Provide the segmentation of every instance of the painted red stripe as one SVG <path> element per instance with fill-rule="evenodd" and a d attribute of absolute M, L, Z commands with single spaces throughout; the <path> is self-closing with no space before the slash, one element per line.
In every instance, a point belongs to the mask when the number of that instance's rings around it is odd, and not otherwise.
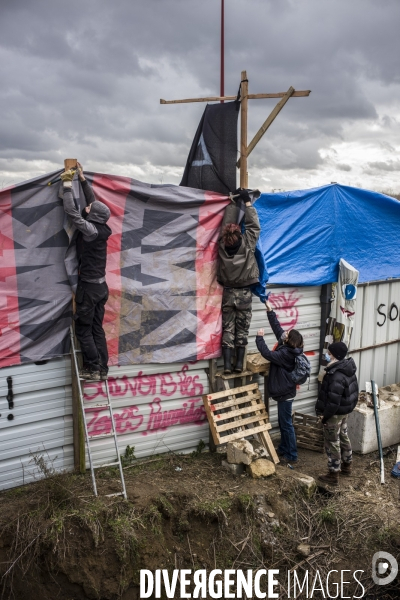
<path fill-rule="evenodd" d="M 108 223 L 113 232 L 108 241 L 106 278 L 110 293 L 105 312 L 104 326 L 109 354 L 109 365 L 118 365 L 120 322 L 122 285 L 121 284 L 121 251 L 123 220 L 125 209 L 126 199 L 131 187 L 131 178 L 104 175 L 102 176 L 94 176 L 93 183 L 93 190 L 97 199 L 105 203 L 111 211 L 111 217 Z"/>
<path fill-rule="evenodd" d="M 205 191 L 205 202 L 199 209 L 199 223 L 197 231 L 196 270 L 197 302 L 197 332 L 196 336 L 198 360 L 214 358 L 221 354 L 222 319 L 221 318 L 222 287 L 218 284 L 216 278 L 218 254 L 218 240 L 225 207 L 228 203 L 227 199 L 220 195 Z"/>
<path fill-rule="evenodd" d="M 20 329 L 17 280 L 15 254 L 13 238 L 11 191 L 14 188 L 8 188 L 0 192 L 0 308 L 0 367 L 15 365 L 21 363 L 20 352 Z"/>

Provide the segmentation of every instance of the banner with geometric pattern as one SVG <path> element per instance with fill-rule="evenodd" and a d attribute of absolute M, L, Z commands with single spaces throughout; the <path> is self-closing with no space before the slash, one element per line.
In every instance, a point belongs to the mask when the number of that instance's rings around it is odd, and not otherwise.
<path fill-rule="evenodd" d="M 107 279 L 110 295 L 107 305 L 104 325 L 112 365 L 155 363 L 208 359 L 220 355 L 222 287 L 216 281 L 217 243 L 227 197 L 220 194 L 179 186 L 145 184 L 129 178 L 91 173 L 85 175 L 92 187 L 96 197 L 110 207 L 111 217 L 109 224 L 113 233 L 108 242 Z M 59 184 L 47 185 L 61 170 L 0 191 L 0 367 L 43 360 L 69 353 L 69 327 L 72 317 L 72 289 L 76 283 L 77 265 L 74 244 L 69 241 L 70 228 L 59 196 Z M 74 196 L 81 210 L 85 205 L 82 190 L 78 181 L 73 181 Z"/>

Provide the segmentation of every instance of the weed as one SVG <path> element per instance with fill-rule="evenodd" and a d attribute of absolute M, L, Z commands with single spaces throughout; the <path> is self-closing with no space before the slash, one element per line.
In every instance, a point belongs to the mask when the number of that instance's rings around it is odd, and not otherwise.
<path fill-rule="evenodd" d="M 162 515 L 155 504 L 151 504 L 146 510 L 143 514 L 143 520 L 150 525 L 152 533 L 158 536 L 162 536 L 162 529 L 161 525 L 162 521 Z"/>
<path fill-rule="evenodd" d="M 205 443 L 201 438 L 197 445 L 196 450 L 192 452 L 192 456 L 195 457 L 199 456 L 202 452 L 206 445 Z"/>
<path fill-rule="evenodd" d="M 137 519 L 134 514 L 134 509 L 132 509 L 127 513 L 118 514 L 107 522 L 111 530 L 116 543 L 115 549 L 122 565 L 132 564 L 136 559 L 138 551 L 138 540 L 136 530 Z"/>
<path fill-rule="evenodd" d="M 159 510 L 165 517 L 170 518 L 176 513 L 175 509 L 169 501 L 164 495 L 161 495 L 157 498 L 156 503 Z"/>
<path fill-rule="evenodd" d="M 124 455 L 120 455 L 122 466 L 125 467 L 131 465 L 136 459 L 136 457 L 134 453 L 136 447 L 127 445 Z"/>
<path fill-rule="evenodd" d="M 212 520 L 221 516 L 221 512 L 225 517 L 232 507 L 233 502 L 230 497 L 221 497 L 211 500 L 207 500 L 196 502 L 191 505 L 191 509 L 194 514 L 201 516 L 207 519 L 211 519 Z"/>
<path fill-rule="evenodd" d="M 238 494 L 237 498 L 240 508 L 246 512 L 250 509 L 254 507 L 254 498 L 250 494 L 242 493 L 243 494 Z"/>
<path fill-rule="evenodd" d="M 319 517 L 322 522 L 329 523 L 335 523 L 337 518 L 336 515 L 335 509 L 333 507 L 325 506 L 319 511 Z"/>

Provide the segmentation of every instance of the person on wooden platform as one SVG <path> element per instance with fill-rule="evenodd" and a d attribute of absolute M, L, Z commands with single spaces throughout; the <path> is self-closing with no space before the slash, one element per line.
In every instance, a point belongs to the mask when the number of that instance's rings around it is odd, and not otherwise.
<path fill-rule="evenodd" d="M 247 190 L 240 188 L 234 192 L 245 203 L 244 230 L 237 224 L 239 211 L 234 199 L 225 210 L 219 242 L 218 282 L 223 286 L 222 311 L 222 351 L 224 363 L 224 373 L 231 373 L 231 362 L 236 346 L 236 358 L 235 371 L 240 372 L 242 371 L 252 313 L 252 294 L 250 286 L 259 281 L 259 271 L 255 255 L 255 249 L 261 231 L 257 212 L 251 204 L 251 199 Z"/>
<path fill-rule="evenodd" d="M 105 308 L 109 293 L 106 278 L 107 242 L 112 232 L 107 223 L 110 217 L 110 210 L 105 204 L 97 200 L 91 187 L 84 176 L 82 167 L 78 161 L 78 175 L 84 194 L 87 206 L 83 209 L 82 214 L 77 210 L 72 191 L 72 182 L 75 172 L 69 169 L 60 175 L 63 183 L 63 201 L 64 209 L 78 231 L 76 242 L 79 265 L 78 283 L 75 298 L 76 305 L 75 322 L 75 332 L 81 347 L 83 358 L 83 369 L 80 374 L 81 378 L 91 380 L 107 380 L 108 366 L 108 353 L 105 333 L 103 327 Z"/>
<path fill-rule="evenodd" d="M 278 403 L 278 420 L 281 436 L 281 440 L 277 452 L 283 462 L 296 463 L 298 459 L 296 438 L 292 420 L 292 407 L 297 388 L 296 383 L 290 374 L 296 369 L 296 358 L 303 354 L 303 338 L 300 332 L 294 329 L 284 331 L 271 305 L 267 300 L 266 304 L 268 321 L 278 341 L 278 345 L 275 350 L 270 350 L 264 339 L 264 332 L 262 328 L 257 331 L 256 342 L 257 347 L 262 356 L 270 362 L 270 368 L 268 380 L 268 395 Z"/>
<path fill-rule="evenodd" d="M 339 473 L 346 476 L 351 475 L 352 459 L 352 449 L 347 429 L 347 417 L 354 409 L 358 401 L 359 389 L 356 374 L 357 369 L 353 358 L 346 358 L 348 347 L 342 342 L 336 342 L 329 345 L 325 357 L 328 362 L 315 408 L 317 414 L 322 422 L 326 452 L 328 459 L 328 474 L 319 476 L 320 481 L 333 485 L 339 485 Z"/>

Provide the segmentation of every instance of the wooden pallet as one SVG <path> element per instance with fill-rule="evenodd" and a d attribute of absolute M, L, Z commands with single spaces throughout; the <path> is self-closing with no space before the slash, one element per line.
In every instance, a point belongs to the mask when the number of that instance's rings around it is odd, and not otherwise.
<path fill-rule="evenodd" d="M 203 400 L 214 442 L 217 446 L 228 442 L 252 435 L 258 435 L 261 441 L 276 465 L 279 460 L 268 431 L 271 427 L 265 407 L 257 383 L 203 395 Z"/>
<path fill-rule="evenodd" d="M 294 429 L 296 434 L 297 446 L 318 452 L 324 452 L 324 438 L 321 426 L 317 425 L 317 417 L 296 412 L 294 412 L 292 417 Z"/>

